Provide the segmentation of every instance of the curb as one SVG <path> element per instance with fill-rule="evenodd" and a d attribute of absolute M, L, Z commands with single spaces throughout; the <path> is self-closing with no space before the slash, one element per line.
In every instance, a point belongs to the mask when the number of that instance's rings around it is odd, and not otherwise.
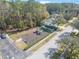
<path fill-rule="evenodd" d="M 54 32 L 50 34 L 46 37 L 37 43 L 27 50 L 25 51 L 28 52 L 35 52 L 37 50 L 50 40 L 49 38 L 52 38 L 52 36 L 56 35 L 56 32 Z"/>

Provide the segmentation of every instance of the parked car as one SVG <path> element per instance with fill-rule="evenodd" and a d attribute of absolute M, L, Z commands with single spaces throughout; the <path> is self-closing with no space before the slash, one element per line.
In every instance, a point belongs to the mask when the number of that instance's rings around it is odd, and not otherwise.
<path fill-rule="evenodd" d="M 62 38 L 70 36 L 71 33 L 70 32 L 66 32 L 62 34 L 58 37 L 61 38 Z"/>
<path fill-rule="evenodd" d="M 3 39 L 7 38 L 6 37 L 5 34 L 0 34 L 0 38 Z"/>

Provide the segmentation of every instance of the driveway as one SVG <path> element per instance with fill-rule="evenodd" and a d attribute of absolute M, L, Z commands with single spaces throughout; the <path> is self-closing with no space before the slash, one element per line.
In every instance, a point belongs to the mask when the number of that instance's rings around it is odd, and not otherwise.
<path fill-rule="evenodd" d="M 55 36 L 51 38 L 51 40 L 44 45 L 36 51 L 31 55 L 26 58 L 27 59 L 50 59 L 46 57 L 45 54 L 47 51 L 48 53 L 48 49 L 51 48 L 58 48 L 57 43 L 56 45 L 56 40 L 59 40 L 60 39 L 59 36 L 66 32 L 72 32 L 73 28 L 71 26 L 67 26 L 63 31 L 59 32 L 58 31 L 56 36 L 55 34 Z"/>

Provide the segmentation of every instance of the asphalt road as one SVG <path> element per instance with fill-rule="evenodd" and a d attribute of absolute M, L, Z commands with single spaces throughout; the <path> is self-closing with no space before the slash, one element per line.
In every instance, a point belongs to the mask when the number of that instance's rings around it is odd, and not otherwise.
<path fill-rule="evenodd" d="M 10 38 L 5 38 L 7 39 L 0 39 L 0 51 L 3 59 L 25 59 L 26 55 L 26 53 L 24 53 L 24 52 L 17 49 L 13 44 L 13 43 L 8 40 Z"/>
<path fill-rule="evenodd" d="M 48 52 L 49 47 L 50 48 L 58 48 L 58 46 L 56 42 L 56 41 L 60 39 L 59 36 L 66 32 L 72 32 L 73 28 L 70 26 L 69 26 L 65 27 L 65 29 L 63 31 L 57 32 L 57 36 L 56 34 L 55 36 L 51 38 L 51 40 L 44 45 L 31 55 L 26 58 L 27 59 L 50 59 L 48 58 L 47 57 L 46 55 L 45 57 L 45 53 Z"/>

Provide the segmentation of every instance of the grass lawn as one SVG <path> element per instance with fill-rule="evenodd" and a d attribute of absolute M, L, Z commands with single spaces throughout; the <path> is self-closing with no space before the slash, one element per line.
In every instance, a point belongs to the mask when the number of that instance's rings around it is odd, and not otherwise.
<path fill-rule="evenodd" d="M 23 49 L 28 48 L 28 45 L 22 41 L 19 41 L 15 43 L 16 47 L 22 50 L 25 50 Z"/>

